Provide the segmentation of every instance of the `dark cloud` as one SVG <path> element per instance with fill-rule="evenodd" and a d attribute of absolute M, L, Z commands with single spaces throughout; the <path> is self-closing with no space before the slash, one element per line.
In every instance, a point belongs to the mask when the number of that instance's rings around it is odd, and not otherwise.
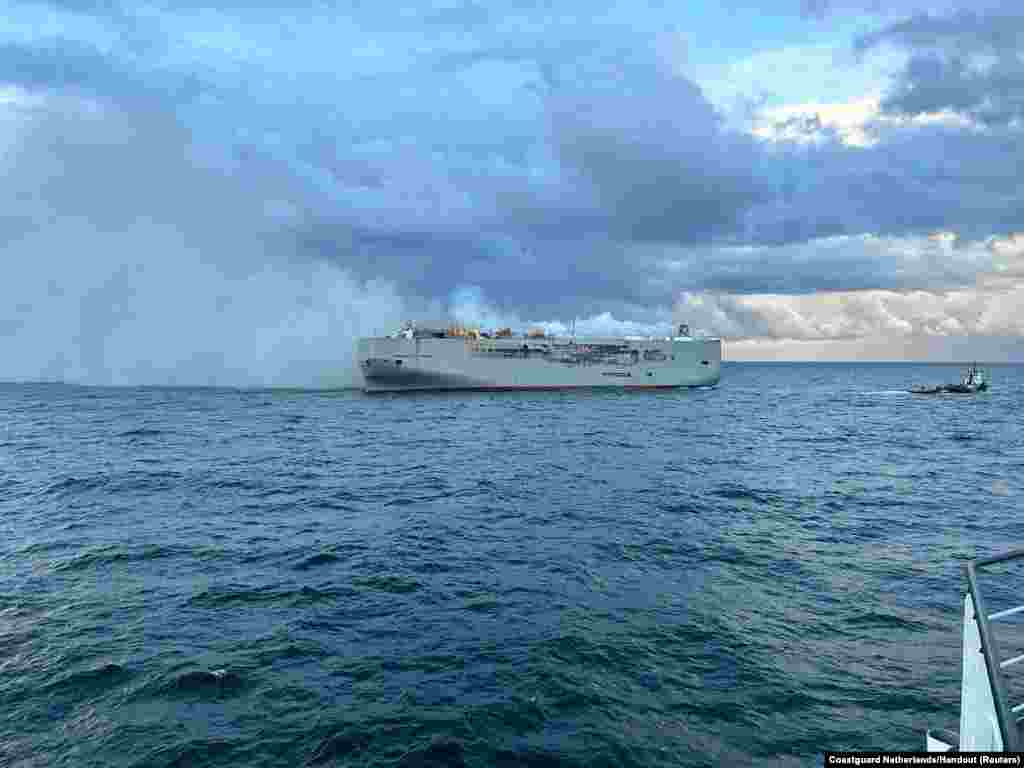
<path fill-rule="evenodd" d="M 604 73 L 604 80 L 592 80 L 586 89 L 567 89 L 550 94 L 549 107 L 555 143 L 565 166 L 593 185 L 597 198 L 608 216 L 605 225 L 612 236 L 625 241 L 693 244 L 734 232 L 744 210 L 768 197 L 771 191 L 756 174 L 759 152 L 753 140 L 728 133 L 698 87 L 686 79 L 659 70 L 652 62 L 628 61 L 618 72 Z"/>
<path fill-rule="evenodd" d="M 445 303 L 456 286 L 475 285 L 498 309 L 526 318 L 568 318 L 614 311 L 627 318 L 668 306 L 679 291 L 722 290 L 739 293 L 954 286 L 969 284 L 980 264 L 952 249 L 909 257 L 889 249 L 884 239 L 955 229 L 967 240 L 1018 228 L 1024 214 L 1020 184 L 1021 133 L 1009 123 L 1017 102 L 977 96 L 987 88 L 1011 94 L 1012 71 L 999 86 L 966 55 L 957 60 L 953 21 L 919 16 L 863 40 L 862 49 L 894 43 L 916 51 L 888 106 L 904 115 L 927 112 L 938 103 L 988 119 L 987 133 L 946 125 L 876 125 L 873 146 L 851 147 L 813 118 L 796 127 L 811 143 L 766 142 L 728 128 L 698 85 L 683 75 L 672 36 L 596 25 L 582 6 L 556 24 L 543 8 L 467 3 L 407 20 L 366 5 L 353 10 L 323 6 L 297 35 L 281 34 L 275 8 L 230 5 L 208 18 L 198 4 L 173 6 L 148 16 L 128 5 L 80 2 L 52 6 L 101 20 L 77 30 L 70 15 L 60 38 L 0 40 L 0 84 L 12 84 L 48 105 L 19 126 L 9 151 L 0 241 L 17 260 L 49 247 L 48 270 L 90 285 L 91 276 L 61 260 L 98 258 L 93 271 L 110 276 L 113 287 L 86 291 L 83 339 L 99 339 L 125 323 L 101 307 L 152 285 L 133 271 L 140 261 L 184 264 L 213 285 L 196 299 L 212 313 L 226 295 L 265 296 L 267 284 L 245 282 L 267 264 L 288 292 L 312 274 L 343 286 L 338 293 L 357 306 L 375 279 L 386 281 L 407 305 Z M 978 15 L 960 40 L 968 54 L 1008 51 L 1011 37 L 993 35 L 989 17 Z M 106 347 L 82 343 L 81 367 L 105 371 Z M 282 312 L 268 299 L 273 326 Z"/>
<path fill-rule="evenodd" d="M 1024 208 L 1024 199 L 1017 181 L 1024 144 L 1024 134 L 1016 125 L 992 126 L 983 131 L 954 118 L 914 121 L 886 118 L 869 121 L 864 131 L 872 141 L 866 146 L 844 144 L 834 132 L 822 131 L 814 141 L 778 142 L 762 156 L 761 173 L 775 184 L 772 200 L 754 206 L 747 212 L 743 237 L 750 241 L 769 244 L 800 243 L 822 237 L 868 233 L 897 236 L 918 235 L 938 230 L 956 231 L 965 241 L 1018 230 Z M 925 274 L 915 277 L 926 282 Z"/>
<path fill-rule="evenodd" d="M 911 57 L 884 102 L 883 107 L 891 113 L 915 116 L 948 110 L 969 116 L 980 123 L 992 126 L 1005 126 L 1024 117 L 1024 62 L 1019 54 L 1024 47 L 1024 9 L 1016 6 L 986 12 L 963 10 L 947 16 L 919 15 L 884 28 L 861 39 L 857 44 L 859 49 L 866 50 L 887 43 L 903 47 L 911 51 Z"/>
<path fill-rule="evenodd" d="M 65 88 L 88 87 L 102 92 L 112 81 L 125 79 L 125 73 L 117 71 L 115 63 L 95 50 L 92 46 L 74 40 L 58 39 L 46 44 L 27 45 L 21 44 L 7 44 L 0 47 L 0 68 L 6 81 L 27 87 Z"/>
<path fill-rule="evenodd" d="M 965 9 L 986 10 L 1012 6 L 1016 0 L 799 0 L 799 9 L 803 15 L 820 19 L 845 13 L 869 14 L 885 18 L 899 18 L 923 13 L 946 14 Z"/>
<path fill-rule="evenodd" d="M 123 17 L 126 13 L 125 5 L 117 0 L 12 0 L 13 7 L 31 8 L 36 7 L 56 9 L 81 14 L 86 14 L 104 17 Z"/>
<path fill-rule="evenodd" d="M 885 5 L 879 0 L 835 0 L 800 0 L 799 5 L 802 14 L 820 19 L 825 17 L 831 13 L 846 9 L 854 8 L 872 13 L 878 13 L 885 9 Z"/>
<path fill-rule="evenodd" d="M 204 82 L 192 72 L 148 71 L 86 43 L 61 38 L 35 45 L 9 43 L 0 46 L 0 74 L 5 82 L 33 90 L 70 91 L 121 104 L 133 104 L 146 109 L 173 109 L 194 101 L 213 91 L 213 84 Z"/>

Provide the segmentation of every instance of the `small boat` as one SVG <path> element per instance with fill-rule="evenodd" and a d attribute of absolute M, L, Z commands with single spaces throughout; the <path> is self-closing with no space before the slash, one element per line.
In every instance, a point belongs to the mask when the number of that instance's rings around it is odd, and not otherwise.
<path fill-rule="evenodd" d="M 1003 658 L 994 625 L 1024 613 L 1024 605 L 1006 607 L 993 611 L 979 591 L 978 574 L 993 566 L 1004 566 L 1016 560 L 1019 567 L 1024 556 L 1024 550 L 1015 550 L 1002 555 L 969 561 L 965 567 L 967 586 L 963 604 L 962 647 L 961 708 L 958 733 L 944 730 L 927 730 L 924 744 L 928 752 L 967 751 L 1017 752 L 1024 748 L 1023 718 L 1024 702 L 1010 702 L 1006 677 L 1011 668 L 1024 660 L 1024 654 Z M 990 573 L 989 578 L 997 577 L 998 573 Z"/>
<path fill-rule="evenodd" d="M 946 385 L 945 390 L 951 393 L 970 393 L 986 391 L 988 388 L 988 383 L 985 375 L 977 364 L 973 364 L 962 378 L 960 384 L 956 385 Z"/>
<path fill-rule="evenodd" d="M 929 385 L 914 385 L 907 391 L 913 394 L 922 394 L 926 395 L 950 393 L 955 394 L 970 394 L 987 391 L 989 387 L 987 373 L 975 364 L 971 365 L 962 377 L 960 383 L 933 386 Z"/>

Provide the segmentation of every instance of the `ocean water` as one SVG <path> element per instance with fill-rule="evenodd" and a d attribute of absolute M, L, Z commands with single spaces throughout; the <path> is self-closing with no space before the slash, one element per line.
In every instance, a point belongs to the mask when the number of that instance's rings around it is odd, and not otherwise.
<path fill-rule="evenodd" d="M 978 396 L 919 397 L 899 391 L 910 384 L 957 380 L 959 368 L 896 364 L 731 364 L 718 388 L 675 392 L 513 393 L 367 397 L 359 393 L 2 385 L 0 394 L 0 764 L 7 766 L 603 766 L 814 765 L 824 749 L 920 749 L 925 727 L 957 727 L 958 709 L 962 562 L 1024 543 L 1023 367 L 993 366 L 994 391 Z"/>

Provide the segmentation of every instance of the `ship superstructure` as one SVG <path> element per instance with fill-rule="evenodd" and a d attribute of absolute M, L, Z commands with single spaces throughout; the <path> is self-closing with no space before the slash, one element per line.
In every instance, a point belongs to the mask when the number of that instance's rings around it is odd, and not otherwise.
<path fill-rule="evenodd" d="M 691 336 L 687 326 L 680 325 L 674 337 L 556 337 L 536 331 L 514 336 L 508 328 L 489 333 L 457 326 L 440 329 L 418 328 L 408 323 L 396 336 L 363 338 L 358 341 L 357 359 L 367 393 L 424 390 L 486 390 L 555 389 L 584 387 L 657 388 L 715 385 L 720 379 L 721 345 L 720 339 Z"/>

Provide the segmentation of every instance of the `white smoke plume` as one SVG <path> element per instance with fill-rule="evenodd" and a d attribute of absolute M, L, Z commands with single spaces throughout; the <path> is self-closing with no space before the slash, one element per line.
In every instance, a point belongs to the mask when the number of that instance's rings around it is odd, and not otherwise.
<path fill-rule="evenodd" d="M 516 332 L 525 332 L 531 329 L 540 329 L 550 335 L 566 335 L 574 331 L 579 336 L 664 336 L 672 332 L 673 326 L 672 311 L 666 308 L 641 311 L 648 320 L 642 321 L 615 317 L 610 311 L 578 318 L 573 321 L 544 319 L 525 319 L 514 313 L 503 311 L 487 300 L 479 286 L 461 286 L 451 293 L 448 310 L 454 320 L 465 325 L 482 329 L 509 328 Z"/>
<path fill-rule="evenodd" d="M 152 384 L 272 386 L 343 386 L 355 383 L 352 361 L 355 337 L 396 328 L 403 315 L 403 302 L 390 283 L 358 280 L 338 266 L 305 257 L 293 246 L 290 230 L 303 214 L 291 199 L 287 181 L 239 167 L 227 169 L 197 155 L 181 127 L 81 101 L 63 99 L 8 99 L 0 127 L 0 211 L 0 251 L 4 255 L 0 291 L 0 378 L 7 380 L 52 380 L 96 384 Z"/>

